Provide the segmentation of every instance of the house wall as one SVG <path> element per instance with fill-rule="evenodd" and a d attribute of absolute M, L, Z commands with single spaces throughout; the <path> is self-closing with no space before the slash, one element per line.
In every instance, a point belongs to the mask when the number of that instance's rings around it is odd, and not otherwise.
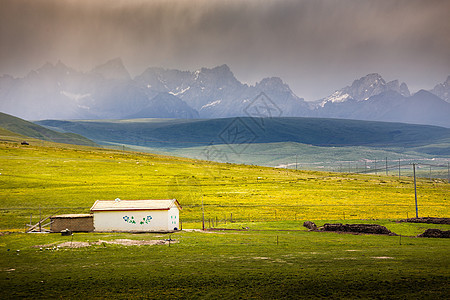
<path fill-rule="evenodd" d="M 166 231 L 172 231 L 174 228 L 169 228 L 168 219 L 169 210 L 142 210 L 138 211 L 94 211 L 94 231 L 113 231 L 136 232 L 149 232 L 153 231 L 157 232 Z"/>
<path fill-rule="evenodd" d="M 180 230 L 179 219 L 179 211 L 177 207 L 172 207 L 168 212 L 168 226 L 169 230 Z"/>
<path fill-rule="evenodd" d="M 73 232 L 90 232 L 94 231 L 93 216 L 85 216 L 81 217 L 75 217 L 65 218 L 61 217 L 51 218 L 52 224 L 51 222 L 50 228 L 51 232 L 60 232 L 63 230 L 68 229 Z"/>

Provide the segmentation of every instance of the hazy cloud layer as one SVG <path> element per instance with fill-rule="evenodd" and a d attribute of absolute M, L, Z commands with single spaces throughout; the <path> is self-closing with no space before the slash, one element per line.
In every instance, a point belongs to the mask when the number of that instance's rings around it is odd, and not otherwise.
<path fill-rule="evenodd" d="M 119 1 L 107 0 L 0 0 L 0 74 L 6 73 L 21 76 L 45 63 L 60 60 L 68 65 L 85 71 L 112 58 L 121 57 L 132 75 L 137 75 L 150 66 L 193 70 L 203 66 L 210 67 L 227 63 L 239 80 L 252 84 L 268 76 L 279 76 L 292 87 L 298 96 L 311 100 L 322 97 L 368 73 L 378 72 L 387 80 L 399 79 L 406 82 L 413 89 L 430 88 L 450 75 L 450 23 L 448 19 L 450 1 L 426 0 L 339 0 L 281 1 L 157 0 L 153 1 L 137 0 Z"/>

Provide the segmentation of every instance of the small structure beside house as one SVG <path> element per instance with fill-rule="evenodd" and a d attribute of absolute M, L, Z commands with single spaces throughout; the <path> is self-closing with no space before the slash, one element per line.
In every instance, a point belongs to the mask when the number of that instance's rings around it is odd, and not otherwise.
<path fill-rule="evenodd" d="M 52 232 L 60 232 L 67 229 L 73 232 L 90 232 L 94 231 L 94 227 L 93 216 L 92 214 L 65 214 L 61 215 L 50 216 L 50 221 L 51 219 L 50 230 Z"/>
<path fill-rule="evenodd" d="M 117 199 L 115 200 L 97 200 L 92 207 L 94 231 L 101 232 L 170 232 L 180 230 L 179 212 L 182 208 L 176 199 L 153 200 L 123 200 Z"/>

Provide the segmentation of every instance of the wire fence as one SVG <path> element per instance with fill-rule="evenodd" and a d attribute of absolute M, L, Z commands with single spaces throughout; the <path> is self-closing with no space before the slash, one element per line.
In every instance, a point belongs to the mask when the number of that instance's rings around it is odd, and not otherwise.
<path fill-rule="evenodd" d="M 254 222 L 296 221 L 315 220 L 348 220 L 405 219 L 416 216 L 413 198 L 410 204 L 389 203 L 367 204 L 311 204 L 277 205 L 266 204 L 262 205 L 245 204 L 225 205 L 205 203 L 201 204 L 184 205 L 180 215 L 180 220 L 184 223 L 190 223 L 189 227 L 201 228 L 204 223 L 206 228 L 215 227 L 232 223 L 250 224 Z M 2 207 L 0 213 L 3 217 L 16 220 L 9 225 L 20 228 L 33 224 L 46 217 L 64 214 L 83 214 L 90 213 L 90 207 Z M 443 203 L 427 204 L 418 205 L 419 216 L 433 216 L 448 217 L 448 206 Z"/>

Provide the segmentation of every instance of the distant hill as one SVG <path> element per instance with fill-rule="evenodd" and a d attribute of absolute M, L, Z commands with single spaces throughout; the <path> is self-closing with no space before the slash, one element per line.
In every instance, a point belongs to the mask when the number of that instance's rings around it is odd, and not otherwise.
<path fill-rule="evenodd" d="M 25 140 L 27 138 L 32 138 L 55 142 L 80 145 L 95 146 L 96 143 L 80 135 L 73 133 L 63 133 L 52 130 L 31 122 L 26 121 L 16 117 L 0 112 L 0 136 L 7 137 L 21 137 Z"/>
<path fill-rule="evenodd" d="M 263 118 L 230 118 L 199 120 L 167 119 L 108 120 L 72 121 L 48 120 L 35 122 L 41 125 L 83 135 L 101 144 L 122 144 L 163 149 L 176 148 L 176 149 L 212 145 L 229 145 L 234 152 L 238 153 L 248 144 L 285 143 L 291 142 L 323 147 L 343 147 L 360 146 L 380 148 L 393 148 L 410 149 L 422 147 L 424 152 L 432 153 L 437 149 L 427 146 L 441 144 L 437 154 L 450 155 L 450 129 L 436 126 L 381 122 L 315 118 Z"/>

